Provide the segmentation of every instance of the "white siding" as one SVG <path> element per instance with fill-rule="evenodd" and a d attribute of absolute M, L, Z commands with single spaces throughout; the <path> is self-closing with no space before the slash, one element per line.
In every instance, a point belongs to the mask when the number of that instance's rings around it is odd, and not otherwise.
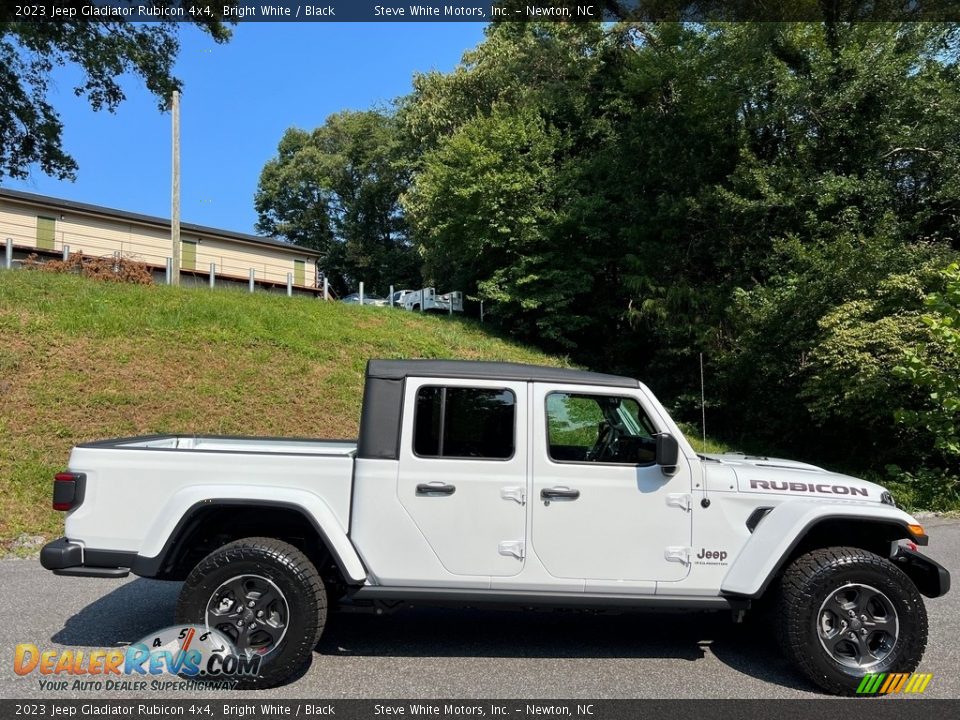
<path fill-rule="evenodd" d="M 12 238 L 15 245 L 32 247 L 36 247 L 36 237 L 37 217 L 40 213 L 0 201 L 0 241 L 4 241 L 8 238 Z"/>
<path fill-rule="evenodd" d="M 0 198 L 0 242 L 10 236 L 19 247 L 36 247 L 37 216 L 56 217 L 54 251 L 60 252 L 65 244 L 71 251 L 99 257 L 119 253 L 157 267 L 165 267 L 167 258 L 172 255 L 168 228 L 150 226 L 121 219 L 114 219 L 61 210 L 53 207 Z M 196 272 L 209 273 L 210 264 L 215 262 L 217 275 L 246 280 L 252 268 L 257 280 L 286 284 L 288 273 L 295 277 L 295 259 L 305 262 L 305 287 L 316 287 L 316 271 L 314 258 L 308 255 L 217 236 L 202 236 L 189 232 L 181 232 L 182 240 L 197 241 Z"/>

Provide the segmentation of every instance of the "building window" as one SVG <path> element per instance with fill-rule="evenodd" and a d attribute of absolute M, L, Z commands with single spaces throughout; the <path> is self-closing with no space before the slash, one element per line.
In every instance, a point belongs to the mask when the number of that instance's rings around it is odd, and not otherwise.
<path fill-rule="evenodd" d="M 181 269 L 196 270 L 197 256 L 197 242 L 190 240 L 182 240 L 182 246 Z"/>
<path fill-rule="evenodd" d="M 305 279 L 305 261 L 301 260 L 294 260 L 294 283 L 299 286 L 303 286 L 306 284 Z"/>
<path fill-rule="evenodd" d="M 414 452 L 421 457 L 486 459 L 503 460 L 513 456 L 515 443 L 515 396 L 512 391 L 504 389 L 429 386 L 418 389 L 416 400 L 414 442 Z"/>
<path fill-rule="evenodd" d="M 55 250 L 55 240 L 56 222 L 55 218 L 38 216 L 37 221 L 37 226 L 36 245 L 38 249 L 51 250 Z"/>

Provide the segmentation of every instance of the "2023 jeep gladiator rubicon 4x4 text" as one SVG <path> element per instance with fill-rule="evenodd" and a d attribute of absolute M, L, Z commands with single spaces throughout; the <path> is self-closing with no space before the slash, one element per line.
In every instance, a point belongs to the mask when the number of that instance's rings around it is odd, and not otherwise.
<path fill-rule="evenodd" d="M 220 629 L 243 652 L 261 654 L 261 676 L 245 685 L 262 688 L 282 682 L 306 663 L 327 621 L 329 603 L 386 608 L 408 603 L 509 604 L 533 607 L 728 609 L 739 619 L 757 600 L 775 599 L 774 621 L 785 653 L 808 678 L 831 693 L 852 693 L 865 673 L 914 670 L 926 646 L 927 622 L 922 596 L 938 597 L 949 589 L 949 574 L 915 548 L 928 542 L 923 528 L 880 486 L 798 462 L 738 455 L 697 455 L 654 395 L 635 379 L 573 370 L 500 363 L 417 360 L 368 363 L 358 442 L 170 436 L 110 440 L 77 446 L 54 484 L 54 508 L 66 511 L 65 536 L 42 549 L 41 564 L 59 575 L 107 577 L 140 576 L 183 581 L 176 620 Z"/>

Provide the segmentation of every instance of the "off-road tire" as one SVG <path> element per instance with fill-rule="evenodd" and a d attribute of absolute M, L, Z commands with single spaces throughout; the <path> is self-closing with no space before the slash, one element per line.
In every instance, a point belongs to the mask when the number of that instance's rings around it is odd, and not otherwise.
<path fill-rule="evenodd" d="M 313 650 L 325 626 L 327 613 L 327 599 L 324 586 L 316 568 L 301 551 L 289 544 L 272 538 L 252 537 L 235 541 L 221 547 L 208 555 L 192 570 L 183 585 L 176 608 L 176 622 L 206 625 L 207 602 L 220 585 L 232 577 L 245 574 L 260 576 L 269 579 L 282 593 L 289 609 L 285 633 L 277 646 L 261 660 L 259 677 L 239 679 L 238 689 L 256 689 L 272 687 L 289 679 L 310 662 Z"/>
<path fill-rule="evenodd" d="M 926 611 L 921 597 L 912 581 L 891 562 L 873 553 L 855 547 L 834 547 L 811 551 L 793 561 L 783 574 L 779 584 L 778 602 L 774 620 L 781 649 L 788 659 L 811 681 L 828 692 L 839 695 L 854 695 L 861 679 L 866 673 L 911 672 L 917 668 L 926 646 L 928 629 Z M 851 667 L 842 664 L 827 651 L 820 639 L 820 609 L 831 595 L 850 583 L 869 586 L 883 593 L 896 611 L 898 626 L 896 641 L 883 659 L 867 669 Z"/>

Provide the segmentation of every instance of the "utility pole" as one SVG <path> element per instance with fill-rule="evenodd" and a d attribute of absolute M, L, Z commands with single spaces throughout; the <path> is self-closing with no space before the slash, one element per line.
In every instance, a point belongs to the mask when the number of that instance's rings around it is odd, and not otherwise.
<path fill-rule="evenodd" d="M 172 181 L 171 204 L 171 228 L 172 258 L 171 285 L 180 285 L 181 250 L 180 233 L 180 94 L 178 90 L 173 90 L 170 104 L 172 115 Z"/>

